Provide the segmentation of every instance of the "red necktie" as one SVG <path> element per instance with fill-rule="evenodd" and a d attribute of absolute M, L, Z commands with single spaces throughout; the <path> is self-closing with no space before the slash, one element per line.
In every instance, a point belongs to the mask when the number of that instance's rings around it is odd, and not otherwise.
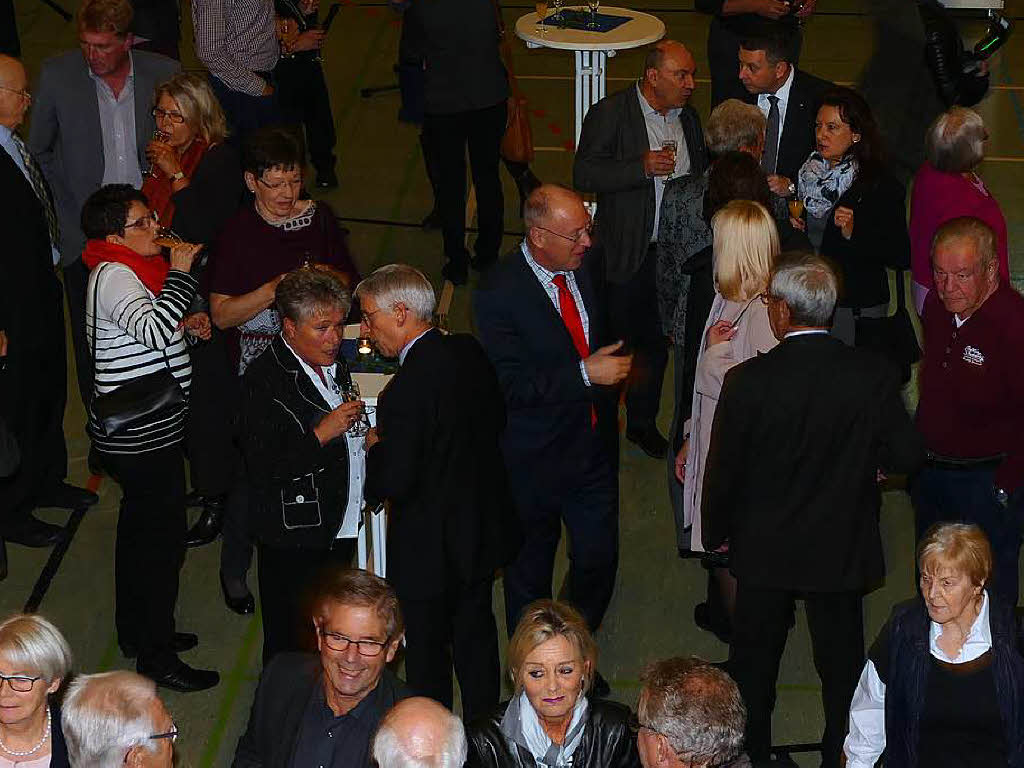
<path fill-rule="evenodd" d="M 558 289 L 558 298 L 560 314 L 563 322 L 571 337 L 577 352 L 582 360 L 589 356 L 590 352 L 580 313 L 573 296 L 567 285 L 567 280 L 565 274 L 559 274 L 554 276 L 552 281 Z M 591 412 L 591 422 L 592 428 L 596 426 L 597 421 L 596 412 L 592 405 Z"/>

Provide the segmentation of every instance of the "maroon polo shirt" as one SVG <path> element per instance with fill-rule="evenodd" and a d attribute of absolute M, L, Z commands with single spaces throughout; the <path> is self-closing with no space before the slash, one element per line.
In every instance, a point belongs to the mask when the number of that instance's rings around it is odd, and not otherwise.
<path fill-rule="evenodd" d="M 961 458 L 979 458 L 1004 453 L 1008 456 L 996 472 L 996 480 L 1001 488 L 1011 491 L 1024 483 L 1024 298 L 1005 282 L 958 329 L 953 314 L 945 309 L 934 290 L 928 293 L 923 312 L 924 355 L 919 374 L 920 399 L 917 414 L 917 425 L 925 439 L 928 449 L 940 455 Z"/>

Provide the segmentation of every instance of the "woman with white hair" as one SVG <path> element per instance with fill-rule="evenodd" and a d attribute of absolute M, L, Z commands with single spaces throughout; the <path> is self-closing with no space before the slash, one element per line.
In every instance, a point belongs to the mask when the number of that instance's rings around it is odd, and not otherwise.
<path fill-rule="evenodd" d="M 0 768 L 9 768 L 17 764 L 21 768 L 65 768 L 69 766 L 67 750 L 61 728 L 61 710 L 52 698 L 61 687 L 71 670 L 72 656 L 67 642 L 58 629 L 44 618 L 33 615 L 16 614 L 0 623 Z"/>
<path fill-rule="evenodd" d="M 934 285 L 931 269 L 931 253 L 933 236 L 943 223 L 959 217 L 972 217 L 984 221 L 996 233 L 999 269 L 1003 281 L 1009 281 L 1007 225 L 999 204 L 976 172 L 984 157 L 984 145 L 989 136 L 982 118 L 975 111 L 956 105 L 942 114 L 933 122 L 926 136 L 926 160 L 915 176 L 912 193 L 909 231 L 911 246 L 912 290 L 918 313 L 922 311 L 925 298 Z"/>

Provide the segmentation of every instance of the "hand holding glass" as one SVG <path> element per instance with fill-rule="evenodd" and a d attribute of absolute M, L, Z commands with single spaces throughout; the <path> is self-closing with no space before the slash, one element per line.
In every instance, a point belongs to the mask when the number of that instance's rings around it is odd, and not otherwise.
<path fill-rule="evenodd" d="M 665 177 L 666 181 L 673 177 L 677 150 L 678 145 L 676 140 L 663 140 L 661 148 L 662 150 L 671 152 L 672 157 L 671 157 L 673 165 L 673 170 Z"/>

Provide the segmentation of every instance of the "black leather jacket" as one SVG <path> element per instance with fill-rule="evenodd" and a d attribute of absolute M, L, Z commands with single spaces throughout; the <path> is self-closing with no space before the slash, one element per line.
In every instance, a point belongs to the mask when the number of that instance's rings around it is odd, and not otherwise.
<path fill-rule="evenodd" d="M 573 768 L 640 768 L 636 738 L 629 726 L 631 714 L 629 708 L 616 702 L 590 699 L 586 716 L 587 720 L 581 741 L 573 755 Z M 469 751 L 466 768 L 535 768 L 536 763 L 531 754 L 520 746 L 511 745 L 501 730 L 501 724 L 508 702 L 503 702 L 491 716 L 472 723 L 467 730 Z"/>

